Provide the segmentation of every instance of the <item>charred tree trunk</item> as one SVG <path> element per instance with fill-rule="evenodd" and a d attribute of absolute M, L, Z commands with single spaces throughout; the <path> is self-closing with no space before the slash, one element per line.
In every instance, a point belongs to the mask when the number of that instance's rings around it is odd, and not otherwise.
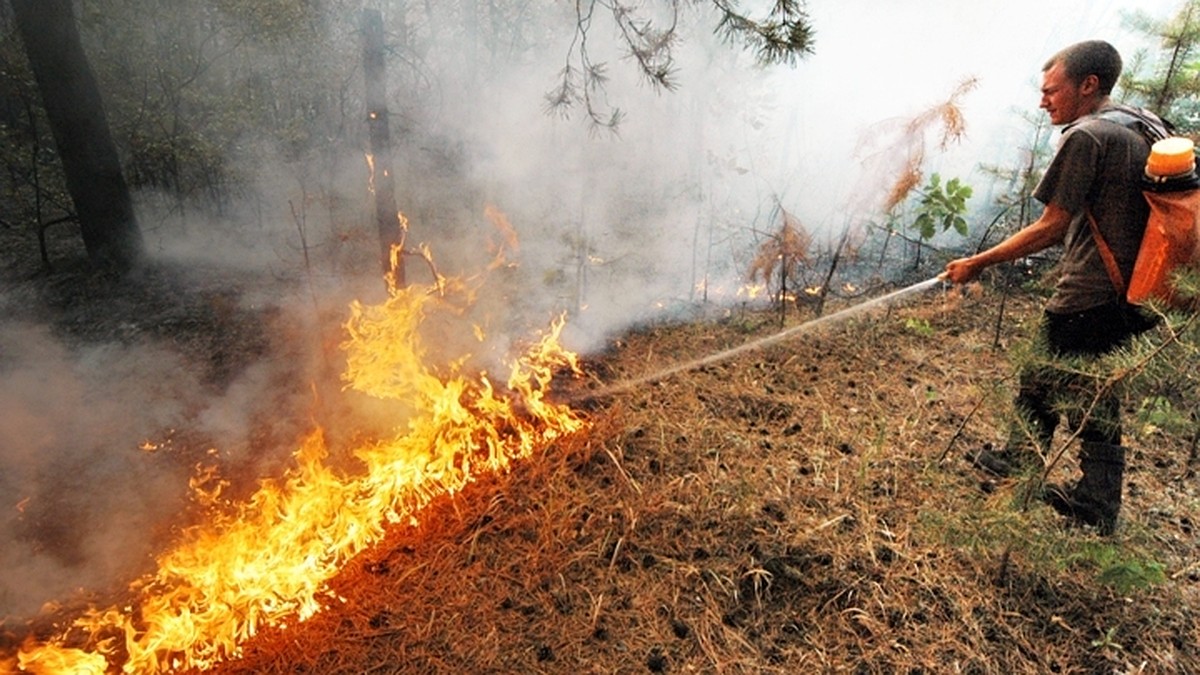
<path fill-rule="evenodd" d="M 83 49 L 70 0 L 10 0 L 19 32 L 46 111 L 47 118 L 62 162 L 67 188 L 74 203 L 89 259 L 99 266 L 121 272 L 129 270 L 142 257 L 143 241 L 134 213 L 131 195 L 124 177 L 95 77 Z"/>
<path fill-rule="evenodd" d="M 383 271 L 392 274 L 397 287 L 405 284 L 403 256 L 397 256 L 394 271 L 391 262 L 392 247 L 402 247 L 404 238 L 403 225 L 398 215 L 394 191 L 389 123 L 386 102 L 386 91 L 383 23 L 379 10 L 366 9 L 363 15 L 365 92 L 369 138 L 373 160 L 373 180 L 376 218 L 381 247 Z"/>

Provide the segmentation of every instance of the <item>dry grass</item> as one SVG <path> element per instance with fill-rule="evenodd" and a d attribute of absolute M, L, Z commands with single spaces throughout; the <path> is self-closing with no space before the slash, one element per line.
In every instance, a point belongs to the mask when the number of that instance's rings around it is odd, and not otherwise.
<path fill-rule="evenodd" d="M 1044 507 L 1017 508 L 1015 485 L 986 483 L 961 460 L 965 451 L 995 438 L 1007 409 L 1010 350 L 1036 312 L 1037 300 L 1014 297 L 1006 307 L 1001 350 L 991 348 L 1000 301 L 992 291 L 980 288 L 975 294 L 928 295 L 893 311 L 843 324 L 589 403 L 590 431 L 549 447 L 508 474 L 489 478 L 424 510 L 420 526 L 397 529 L 334 580 L 330 607 L 303 624 L 264 632 L 245 646 L 244 657 L 215 669 L 218 673 L 924 673 L 1200 673 L 1200 552 L 1195 537 L 1196 471 L 1182 442 L 1133 426 L 1124 522 L 1111 541 L 1066 526 Z M 172 285 L 135 303 L 111 302 L 69 275 L 49 279 L 49 296 L 74 298 L 57 323 L 72 336 L 110 338 L 132 317 L 143 317 L 148 335 L 167 334 L 210 366 L 207 379 L 221 382 L 272 347 L 261 335 L 262 317 L 211 310 L 210 328 Z M 587 358 L 584 392 L 714 353 L 778 331 L 778 315 L 735 314 L 715 322 L 645 328 L 614 340 L 608 353 Z M 1098 579 L 1114 562 L 1163 564 L 1166 578 L 1150 588 L 1121 590 Z M 1 260 L 7 279 L 29 277 L 37 255 Z M 0 651 L 15 649 L 22 639 L 11 626 L 0 634 Z M 37 309 L 45 297 L 11 287 Z"/>
<path fill-rule="evenodd" d="M 994 438 L 1006 404 L 1007 353 L 990 345 L 999 300 L 988 291 L 977 295 L 930 295 L 904 308 L 847 323 L 590 403 L 591 430 L 546 449 L 508 475 L 487 479 L 427 509 L 419 526 L 398 529 L 336 579 L 329 608 L 304 624 L 262 634 L 219 673 L 798 673 L 997 673 L 1200 672 L 1191 469 L 1169 439 L 1136 440 L 1125 523 L 1111 541 L 1063 525 L 1046 507 L 1015 508 L 1013 485 L 984 483 L 962 460 L 963 451 Z M 713 323 L 651 327 L 622 337 L 585 365 L 590 377 L 578 389 L 626 380 L 746 342 L 775 328 L 775 318 L 743 314 Z M 1107 555 L 1166 565 L 1166 581 L 1150 588 L 1119 591 L 1096 578 Z M 1031 299 L 1008 303 L 1005 340 L 1014 340 L 1035 306 Z"/>

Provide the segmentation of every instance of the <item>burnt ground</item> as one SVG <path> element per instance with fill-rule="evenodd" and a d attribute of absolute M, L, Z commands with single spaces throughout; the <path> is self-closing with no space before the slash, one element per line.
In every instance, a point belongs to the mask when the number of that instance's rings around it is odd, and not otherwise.
<path fill-rule="evenodd" d="M 1045 506 L 1023 500 L 1022 482 L 989 482 L 963 460 L 966 452 L 1000 436 L 1011 392 L 1011 355 L 1038 313 L 1039 299 L 983 286 L 964 292 L 935 291 L 771 346 L 582 404 L 590 429 L 546 448 L 505 475 L 486 477 L 457 495 L 434 502 L 414 527 L 395 527 L 380 544 L 349 565 L 330 588 L 341 600 L 300 625 L 262 632 L 245 646 L 243 657 L 214 669 L 218 673 L 797 673 L 1200 673 L 1200 553 L 1195 536 L 1196 480 L 1189 445 L 1144 426 L 1127 430 L 1131 454 L 1122 524 L 1113 538 L 1067 525 Z M 12 274 L 8 296 L 76 341 L 142 338 L 170 343 L 205 373 L 204 384 L 219 390 L 245 368 L 286 348 L 271 336 L 272 311 L 237 301 L 244 287 L 190 271 L 160 270 L 143 273 L 136 288 L 69 269 L 46 275 Z M 642 327 L 612 340 L 605 353 L 584 356 L 585 380 L 562 384 L 564 395 L 578 395 L 772 334 L 780 328 L 776 314 L 737 309 L 710 320 Z M 1075 465 L 1068 458 L 1051 478 L 1068 479 Z M 10 625 L 6 647 L 20 639 Z"/>

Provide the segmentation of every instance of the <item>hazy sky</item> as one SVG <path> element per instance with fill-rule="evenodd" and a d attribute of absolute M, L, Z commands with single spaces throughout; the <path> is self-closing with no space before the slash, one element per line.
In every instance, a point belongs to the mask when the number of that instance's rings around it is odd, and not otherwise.
<path fill-rule="evenodd" d="M 1040 71 L 1045 59 L 1064 46 L 1085 39 L 1104 39 L 1115 45 L 1128 62 L 1138 48 L 1145 48 L 1144 38 L 1123 27 L 1120 14 L 1138 8 L 1160 18 L 1170 16 L 1180 3 L 1176 0 L 1019 0 L 955 2 L 930 2 L 926 0 L 809 0 L 808 7 L 817 31 L 816 53 L 794 69 L 779 70 L 780 97 L 792 112 L 797 147 L 787 149 L 789 161 L 779 168 L 786 175 L 796 175 L 801 183 L 820 182 L 832 166 L 839 177 L 860 168 L 846 161 L 844 142 L 852 139 L 890 117 L 909 117 L 947 98 L 958 83 L 969 77 L 978 77 L 978 87 L 963 100 L 969 140 L 946 159 L 971 166 L 979 162 L 1011 161 L 1013 147 L 1026 140 L 1027 130 L 1013 110 L 1037 111 Z M 846 180 L 830 181 L 822 194 L 837 194 Z M 822 207 L 834 211 L 844 205 L 832 201 Z"/>

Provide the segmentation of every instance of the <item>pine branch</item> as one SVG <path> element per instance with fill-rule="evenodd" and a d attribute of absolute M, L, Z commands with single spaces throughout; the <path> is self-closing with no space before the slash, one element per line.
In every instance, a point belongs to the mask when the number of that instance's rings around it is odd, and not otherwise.
<path fill-rule="evenodd" d="M 678 28 L 681 0 L 667 0 L 669 21 L 662 27 L 640 14 L 640 6 L 621 0 L 575 0 L 576 22 L 575 33 L 567 54 L 567 64 L 559 73 L 558 84 L 544 96 L 546 113 L 568 117 L 573 109 L 581 107 L 594 130 L 603 129 L 615 132 L 624 114 L 600 99 L 607 81 L 605 64 L 591 61 L 587 48 L 588 38 L 597 6 L 608 9 L 612 16 L 620 41 L 641 75 L 653 88 L 672 91 L 678 87 L 674 49 L 679 40 Z M 754 52 L 760 64 L 792 64 L 813 51 L 814 33 L 801 0 L 776 0 L 766 19 L 755 20 L 737 11 L 736 0 L 710 0 L 721 14 L 715 31 L 728 42 L 741 44 Z"/>
<path fill-rule="evenodd" d="M 813 52 L 815 41 L 815 33 L 800 0 L 777 0 L 768 17 L 763 20 L 755 20 L 737 11 L 734 0 L 712 0 L 722 15 L 716 31 L 728 42 L 740 42 L 756 53 L 757 60 L 762 64 L 793 64 L 801 58 Z"/>

